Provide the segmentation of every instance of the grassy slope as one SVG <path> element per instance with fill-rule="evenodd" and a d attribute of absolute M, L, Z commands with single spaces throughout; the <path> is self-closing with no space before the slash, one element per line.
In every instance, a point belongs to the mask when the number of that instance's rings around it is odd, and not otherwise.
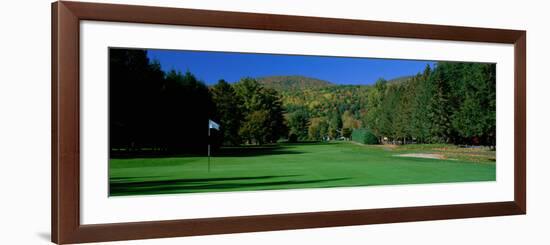
<path fill-rule="evenodd" d="M 393 156 L 403 152 L 376 146 L 364 146 L 341 142 L 324 144 L 301 144 L 285 145 L 275 148 L 256 148 L 241 152 L 238 157 L 220 154 L 211 159 L 211 172 L 207 172 L 207 157 L 181 157 L 122 159 L 111 159 L 110 165 L 111 195 L 128 195 L 232 191 L 278 189 L 381 185 L 453 182 L 478 181 L 495 181 L 495 163 L 477 163 L 461 160 L 444 160 L 398 157 Z"/>

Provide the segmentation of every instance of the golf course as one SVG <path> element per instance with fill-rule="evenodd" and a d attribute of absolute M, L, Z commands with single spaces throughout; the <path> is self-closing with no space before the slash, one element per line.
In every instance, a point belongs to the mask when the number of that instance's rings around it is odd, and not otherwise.
<path fill-rule="evenodd" d="M 492 181 L 496 179 L 495 151 L 479 148 L 462 148 L 452 145 L 422 144 L 395 146 L 358 144 L 350 141 L 335 141 L 323 143 L 285 143 L 257 146 L 223 147 L 212 154 L 209 171 L 207 155 L 181 155 L 157 157 L 153 156 L 138 156 L 110 159 L 110 195 L 115 196 L 213 192 L 340 187 L 461 182 L 484 181 Z"/>
<path fill-rule="evenodd" d="M 121 196 L 323 188 L 496 181 L 496 63 L 485 63 L 297 55 L 266 54 L 210 51 L 109 48 L 109 196 Z"/>

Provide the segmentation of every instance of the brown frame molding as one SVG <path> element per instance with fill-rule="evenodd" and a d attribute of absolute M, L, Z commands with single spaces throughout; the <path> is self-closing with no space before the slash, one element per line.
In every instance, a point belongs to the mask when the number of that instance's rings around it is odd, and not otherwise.
<path fill-rule="evenodd" d="M 231 233 L 327 227 L 432 220 L 526 214 L 526 31 L 372 21 L 311 17 L 170 8 L 60 1 L 52 4 L 52 163 L 51 174 L 52 208 L 51 233 L 52 241 L 59 244 L 186 236 Z M 515 56 L 515 110 L 515 155 L 514 159 L 515 169 L 514 201 L 486 203 L 374 209 L 234 217 L 222 218 L 187 219 L 182 220 L 86 225 L 80 225 L 80 159 L 79 41 L 79 25 L 81 20 L 88 20 L 230 28 L 372 36 L 499 43 L 514 44 Z"/>

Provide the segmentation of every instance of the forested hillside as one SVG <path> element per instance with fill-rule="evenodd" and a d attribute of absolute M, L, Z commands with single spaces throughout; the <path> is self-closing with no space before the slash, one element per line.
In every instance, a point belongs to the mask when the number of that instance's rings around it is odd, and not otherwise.
<path fill-rule="evenodd" d="M 421 73 L 388 81 L 381 79 L 372 85 L 338 85 L 327 81 L 300 76 L 278 76 L 258 78 L 243 77 L 240 81 L 231 84 L 223 80 L 212 86 L 207 86 L 189 71 L 183 74 L 174 70 L 167 72 L 161 70 L 159 64 L 148 59 L 145 50 L 124 50 L 110 49 L 110 142 L 112 149 L 143 150 L 174 152 L 200 150 L 208 142 L 218 145 L 263 144 L 286 140 L 291 141 L 350 139 L 353 131 L 366 132 L 377 138 L 379 143 L 442 143 L 495 145 L 496 113 L 495 64 L 452 62 L 438 62 L 434 68 L 429 66 Z M 210 118 L 221 124 L 220 132 L 214 132 L 214 139 L 208 139 L 205 128 Z"/>
<path fill-rule="evenodd" d="M 257 81 L 265 87 L 274 89 L 278 91 L 293 91 L 298 90 L 313 89 L 336 86 L 328 81 L 302 76 L 295 76 L 275 76 L 263 77 L 257 78 Z"/>
<path fill-rule="evenodd" d="M 434 69 L 428 65 L 423 72 L 415 75 L 400 77 L 389 80 L 380 79 L 373 85 L 338 85 L 316 79 L 293 76 L 270 77 L 266 86 L 275 88 L 280 94 L 290 135 L 298 140 L 330 140 L 342 137 L 349 138 L 354 130 L 363 129 L 377 137 L 379 142 L 392 143 L 442 143 L 496 145 L 496 89 L 495 64 L 455 62 L 438 62 Z"/>
<path fill-rule="evenodd" d="M 342 137 L 350 137 L 351 129 L 356 128 L 361 128 L 364 123 L 362 120 L 366 114 L 367 96 L 370 86 L 352 85 L 338 85 L 322 80 L 300 76 L 274 76 L 257 79 L 265 87 L 273 88 L 279 92 L 281 96 L 281 100 L 285 110 L 285 116 L 290 132 L 290 138 L 294 137 L 298 140 L 330 140 Z"/>

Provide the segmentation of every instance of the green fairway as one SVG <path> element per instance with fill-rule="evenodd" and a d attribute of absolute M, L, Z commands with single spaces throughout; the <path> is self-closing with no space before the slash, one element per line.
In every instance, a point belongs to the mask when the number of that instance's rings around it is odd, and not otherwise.
<path fill-rule="evenodd" d="M 337 142 L 333 143 L 303 144 L 283 144 L 274 146 L 256 147 L 225 148 L 215 152 L 211 160 L 211 169 L 208 173 L 207 156 L 149 157 L 125 159 L 110 159 L 110 196 L 211 192 L 308 188 L 408 184 L 483 181 L 494 181 L 496 177 L 496 167 L 494 161 L 474 161 L 459 157 L 446 160 L 396 156 L 402 153 L 420 153 L 426 150 L 413 147 L 398 149 L 394 149 L 378 146 L 359 145 L 348 142 Z"/>

